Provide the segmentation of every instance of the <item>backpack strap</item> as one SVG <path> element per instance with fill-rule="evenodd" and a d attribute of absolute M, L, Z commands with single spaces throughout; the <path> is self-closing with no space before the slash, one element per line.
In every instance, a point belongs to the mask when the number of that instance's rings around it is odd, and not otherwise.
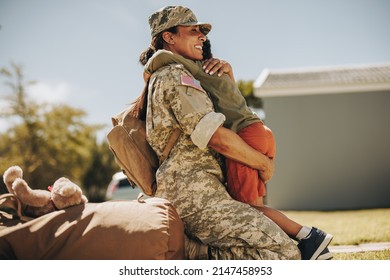
<path fill-rule="evenodd" d="M 181 134 L 181 130 L 178 128 L 176 128 L 171 134 L 168 140 L 168 142 L 163 151 L 161 157 L 160 155 L 159 160 L 160 166 L 168 156 L 171 150 L 176 143 Z"/>

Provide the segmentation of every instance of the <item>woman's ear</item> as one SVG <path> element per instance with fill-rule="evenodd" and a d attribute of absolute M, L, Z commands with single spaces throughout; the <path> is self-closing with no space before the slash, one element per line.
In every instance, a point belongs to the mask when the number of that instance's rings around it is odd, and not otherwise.
<path fill-rule="evenodd" d="M 171 32 L 163 32 L 162 37 L 164 41 L 168 44 L 174 44 L 174 42 L 173 37 Z"/>

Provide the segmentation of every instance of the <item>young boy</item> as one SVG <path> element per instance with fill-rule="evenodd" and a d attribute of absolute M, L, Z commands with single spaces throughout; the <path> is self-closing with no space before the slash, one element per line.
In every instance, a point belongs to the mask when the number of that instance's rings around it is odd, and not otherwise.
<path fill-rule="evenodd" d="M 161 67 L 171 64 L 181 64 L 199 81 L 201 85 L 208 93 L 213 102 L 216 111 L 224 114 L 226 118 L 224 126 L 236 132 L 246 143 L 270 158 L 273 159 L 275 155 L 275 143 L 272 132 L 252 110 L 247 105 L 234 80 L 232 70 L 227 73 L 216 74 L 211 72 L 205 71 L 202 62 L 189 60 L 181 56 L 165 50 L 158 50 L 148 62 L 145 66 L 145 71 L 144 75 L 147 77 Z M 280 212 L 274 209 L 263 205 L 263 198 L 266 194 L 265 185 L 258 171 L 238 162 L 226 158 L 226 167 L 227 189 L 232 198 L 251 205 L 261 211 L 278 225 L 291 237 L 300 242 L 298 246 L 301 251 L 302 259 L 331 259 L 332 255 L 329 251 L 327 247 L 332 240 L 333 236 L 313 227 L 303 226 L 291 220 Z M 211 58 L 211 53 L 209 41 L 204 42 L 204 54 L 208 54 Z"/>

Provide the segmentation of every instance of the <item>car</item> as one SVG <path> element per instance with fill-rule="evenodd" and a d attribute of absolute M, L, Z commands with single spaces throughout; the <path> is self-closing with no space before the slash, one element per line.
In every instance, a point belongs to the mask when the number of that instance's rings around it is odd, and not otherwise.
<path fill-rule="evenodd" d="M 123 172 L 116 172 L 112 177 L 112 179 L 107 188 L 106 195 L 106 200 L 135 200 L 142 191 L 138 186 L 132 186 Z M 147 197 L 146 194 L 145 197 Z"/>

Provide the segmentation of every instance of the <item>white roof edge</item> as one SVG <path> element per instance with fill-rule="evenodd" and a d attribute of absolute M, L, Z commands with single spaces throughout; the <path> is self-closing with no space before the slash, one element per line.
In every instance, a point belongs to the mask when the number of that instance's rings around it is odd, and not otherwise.
<path fill-rule="evenodd" d="M 276 88 L 270 89 L 254 88 L 254 96 L 262 98 L 270 97 L 291 96 L 307 95 L 326 94 L 332 94 L 362 92 L 369 92 L 390 91 L 390 83 L 383 83 L 379 84 L 371 84 L 357 85 L 339 86 L 341 85 L 333 86 L 312 87 L 286 88 Z"/>
<path fill-rule="evenodd" d="M 381 67 L 390 66 L 390 62 L 382 62 L 380 63 L 358 64 L 336 65 L 322 66 L 304 67 L 290 68 L 274 69 L 270 70 L 266 68 L 269 72 L 270 73 L 280 74 L 287 73 L 298 73 L 313 72 L 330 71 L 334 70 L 353 69 L 365 68 L 376 67 Z"/>
<path fill-rule="evenodd" d="M 255 81 L 253 85 L 254 88 L 262 87 L 261 86 L 267 78 L 269 76 L 270 72 L 271 71 L 267 68 L 265 68 L 261 73 L 257 79 Z"/>
<path fill-rule="evenodd" d="M 330 72 L 340 70 L 367 69 L 373 67 L 390 67 L 390 62 L 385 62 L 381 63 L 361 64 L 347 65 L 329 66 L 313 67 L 299 68 L 277 69 L 271 70 L 266 67 L 255 81 L 253 85 L 254 95 L 257 97 L 263 97 L 286 96 L 299 95 L 335 93 L 340 93 L 372 91 L 373 92 L 390 90 L 390 84 L 388 81 L 376 83 L 371 81 L 371 82 L 356 84 L 341 84 L 337 85 L 333 84 L 326 85 L 322 84 L 309 86 L 311 85 L 283 87 L 262 87 L 269 76 L 281 74 L 291 74 L 295 73 L 300 74 L 305 73 Z"/>

